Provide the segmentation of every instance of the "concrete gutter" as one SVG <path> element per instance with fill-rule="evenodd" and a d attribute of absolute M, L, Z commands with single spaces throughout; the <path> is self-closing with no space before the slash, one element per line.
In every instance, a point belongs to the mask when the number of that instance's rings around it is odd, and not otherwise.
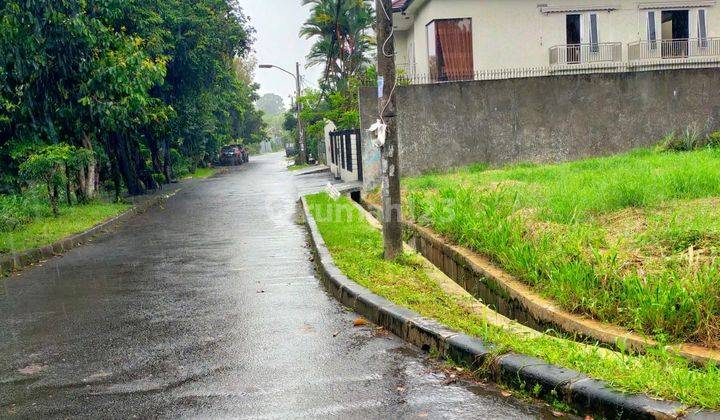
<path fill-rule="evenodd" d="M 539 396 L 545 398 L 556 398 L 564 401 L 583 415 L 588 414 L 610 418 L 647 419 L 689 418 L 693 419 L 720 418 L 720 413 L 703 411 L 690 412 L 689 408 L 679 403 L 657 400 L 642 394 L 626 394 L 614 390 L 604 382 L 592 379 L 579 372 L 549 364 L 540 359 L 514 353 L 498 354 L 495 346 L 471 336 L 454 331 L 443 325 L 375 294 L 346 277 L 335 264 L 310 212 L 304 196 L 301 200 L 318 271 L 325 286 L 341 303 L 376 324 L 384 327 L 399 337 L 427 351 L 437 352 L 443 358 L 461 363 L 473 369 L 485 368 L 495 380 L 520 389 L 528 390 L 540 388 Z"/>
<path fill-rule="evenodd" d="M 81 233 L 70 236 L 60 240 L 48 246 L 26 250 L 18 253 L 0 256 L 0 278 L 12 272 L 21 270 L 36 263 L 50 259 L 72 249 L 108 232 L 111 229 L 126 221 L 137 214 L 142 213 L 155 206 L 160 204 L 173 196 L 183 188 L 180 187 L 167 194 L 161 193 L 157 193 L 151 196 L 145 197 L 140 201 L 135 203 L 133 207 L 120 214 L 102 222 Z"/>

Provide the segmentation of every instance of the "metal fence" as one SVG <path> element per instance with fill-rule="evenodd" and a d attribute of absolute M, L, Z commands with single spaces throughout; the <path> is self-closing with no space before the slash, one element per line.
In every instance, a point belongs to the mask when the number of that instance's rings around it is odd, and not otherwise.
<path fill-rule="evenodd" d="M 362 153 L 362 149 L 361 134 L 359 129 L 349 129 L 330 132 L 329 136 L 330 140 L 330 154 L 329 158 L 331 163 L 346 171 L 356 173 L 360 182 L 363 178 Z"/>
<path fill-rule="evenodd" d="M 600 62 L 618 62 L 622 61 L 622 43 L 594 43 L 580 44 L 558 45 L 554 46 L 549 49 L 550 61 L 551 66 L 567 64 L 597 63 Z"/>
<path fill-rule="evenodd" d="M 398 85 L 419 85 L 469 81 L 498 80 L 565 75 L 577 75 L 601 73 L 617 73 L 677 69 L 716 68 L 720 67 L 720 38 L 697 38 L 695 39 L 682 39 L 632 42 L 628 44 L 626 60 L 623 56 L 623 44 L 618 42 L 557 45 L 549 49 L 549 66 L 491 69 L 466 73 L 444 74 L 440 77 L 431 74 L 417 73 L 416 63 L 397 63 L 398 72 L 397 81 Z M 362 85 L 375 86 L 377 82 L 373 80 L 365 80 Z"/>
<path fill-rule="evenodd" d="M 694 38 L 689 39 L 682 39 L 647 41 L 640 41 L 628 44 L 628 57 L 630 61 L 661 59 L 691 59 L 697 57 L 720 57 L 720 38 Z"/>
<path fill-rule="evenodd" d="M 553 66 L 493 69 L 478 71 L 468 74 L 449 75 L 441 80 L 428 74 L 413 74 L 409 75 L 399 74 L 397 80 L 398 86 L 437 84 L 457 82 L 499 80 L 554 76 L 582 75 L 604 73 L 626 73 L 631 72 L 680 69 L 720 68 L 720 56 L 698 56 L 690 59 L 655 59 L 635 60 L 624 62 L 595 62 L 575 64 L 561 64 Z M 377 86 L 377 80 L 365 79 L 361 85 L 365 86 Z"/>

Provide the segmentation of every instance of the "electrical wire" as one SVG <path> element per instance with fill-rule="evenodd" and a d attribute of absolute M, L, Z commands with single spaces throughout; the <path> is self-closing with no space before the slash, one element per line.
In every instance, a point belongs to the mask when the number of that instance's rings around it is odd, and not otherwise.
<path fill-rule="evenodd" d="M 391 24 L 391 31 L 381 47 L 381 52 L 385 57 L 394 59 L 396 53 L 391 54 L 387 54 L 385 50 L 388 43 L 394 36 L 394 25 L 392 24 L 392 20 L 386 8 L 382 7 L 383 12 L 386 18 Z M 382 109 L 379 116 L 381 121 L 383 125 L 385 125 L 384 114 L 387 108 L 392 101 L 393 96 L 397 86 L 397 77 L 395 77 L 394 83 L 387 100 Z M 391 3 L 391 9 L 392 7 L 392 1 Z"/>

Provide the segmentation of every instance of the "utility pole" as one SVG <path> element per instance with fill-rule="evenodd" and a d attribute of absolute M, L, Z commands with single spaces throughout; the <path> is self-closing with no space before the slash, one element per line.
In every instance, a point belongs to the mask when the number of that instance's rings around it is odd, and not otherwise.
<path fill-rule="evenodd" d="M 297 118 L 298 141 L 299 145 L 298 156 L 296 160 L 296 165 L 303 165 L 307 163 L 307 153 L 304 135 L 304 129 L 302 124 L 301 115 L 302 108 L 301 101 L 301 83 L 300 66 L 299 62 L 296 62 L 296 96 Z"/>
<path fill-rule="evenodd" d="M 376 0 L 376 25 L 378 53 L 378 102 L 380 119 L 386 126 L 386 138 L 381 150 L 382 180 L 382 194 L 384 255 L 386 259 L 391 260 L 399 257 L 402 253 L 402 239 L 399 158 L 396 117 L 396 101 L 395 97 L 396 79 L 392 0 Z"/>

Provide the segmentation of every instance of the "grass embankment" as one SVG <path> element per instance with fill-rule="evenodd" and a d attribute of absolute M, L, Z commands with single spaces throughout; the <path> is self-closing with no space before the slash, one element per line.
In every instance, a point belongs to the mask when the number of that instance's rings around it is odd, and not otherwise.
<path fill-rule="evenodd" d="M 536 338 L 520 337 L 488 324 L 456 298 L 447 294 L 424 273 L 416 255 L 406 255 L 394 263 L 382 259 L 382 238 L 380 232 L 371 227 L 346 197 L 334 202 L 325 193 L 306 197 L 312 213 L 337 266 L 350 278 L 377 294 L 455 329 L 496 344 L 499 352 L 513 351 L 538 357 L 552 363 L 583 372 L 592 377 L 606 381 L 615 388 L 630 392 L 643 392 L 657 397 L 675 400 L 691 406 L 720 409 L 720 369 L 712 365 L 701 369 L 693 367 L 686 361 L 659 349 L 651 349 L 648 354 L 639 356 L 607 352 L 568 340 L 547 336 Z"/>
<path fill-rule="evenodd" d="M 501 266 L 568 310 L 619 325 L 665 342 L 691 342 L 720 348 L 720 163 L 720 149 L 705 149 L 697 151 L 677 153 L 640 150 L 613 157 L 591 159 L 556 165 L 517 165 L 499 169 L 472 166 L 447 174 L 425 176 L 403 180 L 406 215 L 438 232 L 454 242 L 488 256 Z"/>
<path fill-rule="evenodd" d="M 56 218 L 47 213 L 35 215 L 31 220 L 9 231 L 0 231 L 0 253 L 13 253 L 49 245 L 68 236 L 82 232 L 128 209 L 131 205 L 119 203 L 109 203 L 98 201 L 88 204 L 69 207 L 61 207 L 60 216 Z"/>

